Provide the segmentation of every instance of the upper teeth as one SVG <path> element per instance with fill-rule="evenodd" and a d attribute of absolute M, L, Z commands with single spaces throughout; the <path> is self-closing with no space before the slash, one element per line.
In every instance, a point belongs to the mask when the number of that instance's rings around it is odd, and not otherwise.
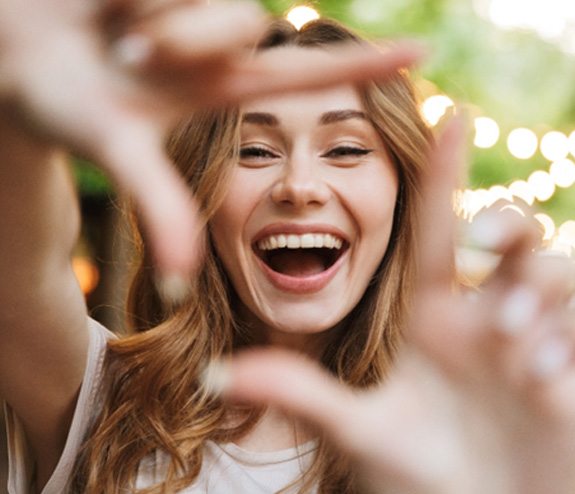
<path fill-rule="evenodd" d="M 330 248 L 341 249 L 343 244 L 343 240 L 330 234 L 320 233 L 307 233 L 302 235 L 292 234 L 287 234 L 271 235 L 257 242 L 257 247 L 261 250 L 271 250 L 281 248 L 297 249 L 302 248 Z"/>

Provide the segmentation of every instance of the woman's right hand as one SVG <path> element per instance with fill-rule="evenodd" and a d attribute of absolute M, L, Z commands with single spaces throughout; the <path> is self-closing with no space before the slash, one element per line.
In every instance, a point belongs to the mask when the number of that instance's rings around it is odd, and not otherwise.
<path fill-rule="evenodd" d="M 351 390 L 308 359 L 280 350 L 260 350 L 244 352 L 222 367 L 216 365 L 206 373 L 208 386 L 228 398 L 276 406 L 315 425 L 356 462 L 372 492 L 416 494 L 548 494 L 570 494 L 575 491 L 575 409 L 574 316 L 569 301 L 575 290 L 575 266 L 571 260 L 536 256 L 532 252 L 538 236 L 529 224 L 503 214 L 477 222 L 473 231 L 475 242 L 501 255 L 501 264 L 479 292 L 465 293 L 454 288 L 452 271 L 454 227 L 451 194 L 456 183 L 461 144 L 461 131 L 451 125 L 434 154 L 426 182 L 420 242 L 420 276 L 407 335 L 408 345 L 401 351 L 386 383 L 368 391 Z"/>
<path fill-rule="evenodd" d="M 14 125 L 49 143 L 55 143 L 93 160 L 110 174 L 121 188 L 132 196 L 142 216 L 161 276 L 186 279 L 197 261 L 199 226 L 193 199 L 166 157 L 163 144 L 167 133 L 179 118 L 199 107 L 225 105 L 268 93 L 329 85 L 337 82 L 387 76 L 401 66 L 409 65 L 419 57 L 419 49 L 402 45 L 385 54 L 360 48 L 346 50 L 338 57 L 319 56 L 313 53 L 299 59 L 264 62 L 250 56 L 250 48 L 266 28 L 266 17 L 253 3 L 231 2 L 208 5 L 203 0 L 153 1 L 117 0 L 78 2 L 66 0 L 0 0 L 0 107 Z"/>

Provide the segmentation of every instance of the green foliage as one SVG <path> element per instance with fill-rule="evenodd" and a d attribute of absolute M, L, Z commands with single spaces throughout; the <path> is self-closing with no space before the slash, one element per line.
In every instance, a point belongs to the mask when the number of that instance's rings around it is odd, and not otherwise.
<path fill-rule="evenodd" d="M 295 2 L 291 0 L 260 0 L 271 13 L 282 15 L 295 5 L 304 4 L 314 7 L 324 15 L 338 19 L 368 36 L 389 38 L 406 37 L 420 38 L 430 47 L 431 57 L 421 70 L 423 78 L 435 85 L 438 91 L 447 94 L 469 110 L 471 116 L 485 115 L 495 119 L 500 125 L 502 137 L 497 145 L 489 150 L 474 149 L 471 155 L 470 183 L 473 188 L 497 184 L 505 185 L 518 178 L 525 178 L 536 169 L 547 170 L 549 164 L 539 154 L 527 163 L 513 158 L 506 149 L 505 140 L 510 130 L 517 127 L 530 127 L 541 137 L 545 131 L 555 129 L 570 133 L 575 128 L 575 58 L 565 55 L 554 45 L 543 41 L 530 32 L 502 31 L 477 16 L 471 8 L 471 0 L 315 0 L 307 2 Z M 78 161 L 76 171 L 82 195 L 106 194 L 109 190 L 109 183 L 104 176 L 84 161 Z M 567 190 L 558 192 L 556 197 L 540 206 L 557 219 L 566 217 L 575 211 L 575 186 Z"/>
<path fill-rule="evenodd" d="M 74 176 L 78 185 L 79 191 L 82 197 L 96 197 L 103 196 L 109 193 L 111 189 L 110 182 L 104 174 L 91 163 L 83 159 L 75 158 L 73 165 Z"/>
<path fill-rule="evenodd" d="M 506 147 L 506 136 L 515 127 L 529 127 L 541 137 L 545 131 L 553 129 L 569 133 L 575 129 L 575 57 L 566 55 L 555 46 L 526 31 L 502 31 L 473 12 L 471 0 L 318 0 L 310 2 L 291 2 L 287 0 L 262 0 L 263 4 L 273 13 L 286 13 L 292 6 L 304 4 L 316 8 L 322 15 L 334 17 L 371 37 L 396 38 L 408 37 L 422 39 L 430 48 L 431 54 L 429 60 L 421 70 L 421 75 L 436 86 L 438 92 L 445 93 L 469 110 L 470 116 L 489 116 L 499 123 L 501 131 L 499 143 L 490 150 L 474 149 L 471 154 L 470 183 L 471 187 L 483 187 L 498 184 L 507 185 L 517 178 L 526 179 L 531 172 L 538 169 L 547 170 L 550 165 L 539 154 L 527 162 L 512 157 Z M 569 189 L 558 192 L 555 198 L 539 206 L 558 220 L 569 217 L 575 209 L 575 185 Z"/>

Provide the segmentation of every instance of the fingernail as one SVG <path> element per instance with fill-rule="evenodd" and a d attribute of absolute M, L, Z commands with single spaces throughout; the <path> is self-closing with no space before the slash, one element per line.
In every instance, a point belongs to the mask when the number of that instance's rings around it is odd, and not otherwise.
<path fill-rule="evenodd" d="M 554 336 L 542 344 L 536 352 L 533 360 L 532 369 L 534 376 L 540 379 L 547 379 L 556 375 L 564 369 L 570 360 L 571 354 L 571 350 L 566 342 L 560 337 Z"/>
<path fill-rule="evenodd" d="M 173 306 L 179 305 L 187 299 L 191 292 L 191 283 L 189 280 L 178 274 L 167 274 L 169 275 L 164 275 L 156 279 L 156 289 L 162 301 L 168 305 Z"/>
<path fill-rule="evenodd" d="M 209 393 L 215 396 L 220 396 L 228 389 L 231 382 L 231 373 L 229 364 L 221 360 L 212 360 L 206 367 L 200 375 L 200 381 L 208 393 Z"/>
<path fill-rule="evenodd" d="M 498 320 L 500 330 L 509 335 L 514 335 L 524 331 L 534 324 L 538 313 L 539 305 L 539 295 L 532 289 L 524 286 L 520 286 L 515 288 L 507 295 L 503 301 L 499 311 Z"/>
<path fill-rule="evenodd" d="M 499 216 L 493 213 L 487 213 L 477 217 L 468 228 L 466 238 L 471 247 L 475 247 L 487 250 L 497 250 L 502 244 L 505 238 L 506 234 L 505 224 Z"/>
<path fill-rule="evenodd" d="M 118 62 L 124 66 L 131 68 L 137 68 L 142 66 L 151 56 L 153 49 L 153 44 L 149 37 L 138 34 L 130 34 L 121 38 L 115 42 L 112 48 L 115 57 Z"/>

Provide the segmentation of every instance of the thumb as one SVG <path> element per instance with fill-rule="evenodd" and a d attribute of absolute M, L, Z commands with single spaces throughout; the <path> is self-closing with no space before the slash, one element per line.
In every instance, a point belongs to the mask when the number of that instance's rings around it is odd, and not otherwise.
<path fill-rule="evenodd" d="M 212 391 L 228 399 L 250 402 L 254 404 L 275 406 L 316 426 L 346 451 L 350 452 L 353 435 L 345 425 L 357 420 L 357 411 L 358 400 L 352 390 L 338 381 L 316 363 L 301 355 L 278 349 L 251 350 L 240 353 L 230 361 L 225 363 L 211 363 L 205 374 L 205 384 Z"/>

